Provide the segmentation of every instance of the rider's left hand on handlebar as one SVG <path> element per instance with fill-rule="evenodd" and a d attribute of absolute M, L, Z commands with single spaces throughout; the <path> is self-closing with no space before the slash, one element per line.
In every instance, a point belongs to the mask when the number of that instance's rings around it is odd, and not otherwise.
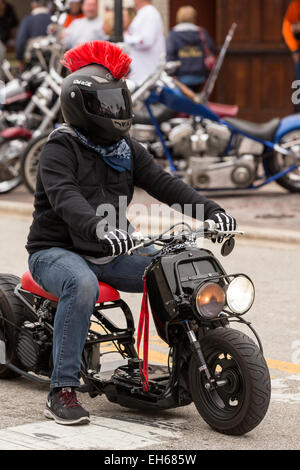
<path fill-rule="evenodd" d="M 216 212 L 211 215 L 210 215 L 209 219 L 214 221 L 216 224 L 216 229 L 222 232 L 231 231 L 235 231 L 237 228 L 237 222 L 235 218 L 229 215 L 224 212 Z M 213 242 L 217 241 L 221 244 L 226 235 L 223 234 L 212 239 Z"/>

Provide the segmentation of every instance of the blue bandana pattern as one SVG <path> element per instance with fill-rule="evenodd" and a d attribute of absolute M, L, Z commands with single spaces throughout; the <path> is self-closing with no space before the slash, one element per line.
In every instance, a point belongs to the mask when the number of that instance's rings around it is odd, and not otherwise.
<path fill-rule="evenodd" d="M 103 160 L 109 165 L 116 170 L 120 172 L 123 172 L 131 169 L 131 151 L 129 146 L 124 138 L 117 142 L 111 145 L 97 145 L 90 141 L 87 137 L 82 134 L 75 128 L 73 128 L 78 138 L 83 144 L 89 148 L 93 149 L 96 153 L 100 155 Z"/>

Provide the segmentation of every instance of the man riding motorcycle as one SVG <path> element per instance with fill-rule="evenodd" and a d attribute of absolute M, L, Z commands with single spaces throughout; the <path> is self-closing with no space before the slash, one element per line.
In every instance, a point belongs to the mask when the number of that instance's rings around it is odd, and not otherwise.
<path fill-rule="evenodd" d="M 117 289 L 126 292 L 143 292 L 143 273 L 152 258 L 125 254 L 134 245 L 130 234 L 133 228 L 118 222 L 125 219 L 126 208 L 133 196 L 134 186 L 140 187 L 160 201 L 171 206 L 176 203 L 183 209 L 186 203 L 193 206 L 193 217 L 197 216 L 197 205 L 204 205 L 204 219 L 216 220 L 220 229 L 234 230 L 237 222 L 214 202 L 205 198 L 183 182 L 167 173 L 140 144 L 128 135 L 132 120 L 132 106 L 130 94 L 124 79 L 128 72 L 131 60 L 120 48 L 107 42 L 95 41 L 77 47 L 65 53 L 63 64 L 72 71 L 63 81 L 61 96 L 61 106 L 65 124 L 51 133 L 41 153 L 34 202 L 35 209 L 26 247 L 29 253 L 29 267 L 34 280 L 46 290 L 59 298 L 54 325 L 53 350 L 53 369 L 51 377 L 50 392 L 46 403 L 45 416 L 61 424 L 81 424 L 90 422 L 89 414 L 79 403 L 76 397 L 76 389 L 80 384 L 79 378 L 82 351 L 87 335 L 91 315 L 99 294 L 99 279 Z M 114 224 L 104 209 L 109 205 L 115 208 L 117 216 Z M 120 196 L 127 196 L 127 204 L 120 204 Z"/>

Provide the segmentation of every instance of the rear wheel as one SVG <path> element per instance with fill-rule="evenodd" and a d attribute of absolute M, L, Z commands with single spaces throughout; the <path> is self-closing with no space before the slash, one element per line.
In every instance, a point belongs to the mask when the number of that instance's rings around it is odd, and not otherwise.
<path fill-rule="evenodd" d="M 282 177 L 277 180 L 277 183 L 283 187 L 291 192 L 300 192 L 300 162 L 299 158 L 300 154 L 300 129 L 295 131 L 288 133 L 284 136 L 280 142 L 280 145 L 284 148 L 291 151 L 295 154 L 298 159 L 298 168 L 288 173 Z M 274 151 L 273 155 L 266 159 L 266 165 L 269 172 L 272 176 L 277 174 L 287 169 L 295 164 L 295 156 L 285 156 L 278 152 Z"/>
<path fill-rule="evenodd" d="M 267 365 L 260 350 L 254 342 L 246 335 L 237 330 L 220 328 L 210 331 L 201 341 L 201 345 L 206 362 L 209 369 L 216 380 L 225 381 L 226 385 L 218 387 L 213 391 L 205 388 L 206 378 L 204 372 L 199 372 L 199 363 L 194 355 L 190 361 L 189 374 L 190 391 L 197 410 L 202 417 L 212 428 L 221 433 L 231 435 L 242 435 L 254 429 L 263 419 L 268 409 L 270 398 L 270 378 Z"/>
<path fill-rule="evenodd" d="M 25 319 L 25 310 L 23 306 L 15 295 L 14 292 L 16 285 L 20 283 L 20 279 L 16 276 L 8 274 L 0 274 L 0 339 L 5 342 L 6 350 L 6 362 L 22 368 L 17 356 L 17 342 L 19 333 L 19 329 L 22 325 Z M 20 374 L 18 374 L 5 365 L 0 365 L 0 379 L 7 379 L 16 377 Z"/>

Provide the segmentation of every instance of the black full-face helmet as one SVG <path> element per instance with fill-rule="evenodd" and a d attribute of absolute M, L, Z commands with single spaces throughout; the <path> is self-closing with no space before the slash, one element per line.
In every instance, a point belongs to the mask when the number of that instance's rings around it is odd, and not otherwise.
<path fill-rule="evenodd" d="M 131 126 L 132 120 L 132 105 L 130 92 L 124 78 L 115 78 L 109 69 L 101 64 L 91 63 L 80 67 L 65 78 L 63 81 L 61 93 L 61 107 L 63 116 L 66 123 L 80 130 L 96 144 L 108 144 L 113 143 L 119 140 L 127 134 Z M 88 60 L 92 61 L 96 59 L 92 56 Z M 113 47 L 117 47 L 109 45 L 108 51 Z"/>

